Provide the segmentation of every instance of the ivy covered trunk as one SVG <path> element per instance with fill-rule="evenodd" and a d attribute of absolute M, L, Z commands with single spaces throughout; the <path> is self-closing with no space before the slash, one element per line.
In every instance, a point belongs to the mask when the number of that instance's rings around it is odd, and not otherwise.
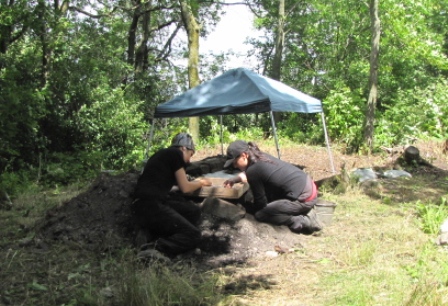
<path fill-rule="evenodd" d="M 189 52 L 188 63 L 188 67 L 189 87 L 192 88 L 200 84 L 199 73 L 199 44 L 200 26 L 196 19 L 196 15 L 193 11 L 188 1 L 184 0 L 178 0 L 180 1 L 182 17 L 183 22 L 188 35 L 188 48 Z M 190 117 L 189 122 L 189 129 L 194 141 L 198 144 L 199 138 L 199 117 Z"/>

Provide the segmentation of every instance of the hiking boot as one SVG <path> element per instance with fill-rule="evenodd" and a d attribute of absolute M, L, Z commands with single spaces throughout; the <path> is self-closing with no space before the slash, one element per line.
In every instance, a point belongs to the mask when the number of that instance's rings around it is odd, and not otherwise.
<path fill-rule="evenodd" d="M 308 214 L 304 216 L 304 215 L 295 216 L 291 217 L 292 224 L 289 225 L 290 230 L 296 233 L 299 233 L 310 234 L 314 232 L 322 230 L 323 227 L 318 218 L 314 210 L 311 210 Z"/>
<path fill-rule="evenodd" d="M 289 226 L 290 230 L 293 232 L 297 233 L 301 233 L 303 229 L 309 226 L 310 221 L 303 216 L 304 215 L 301 215 L 297 216 L 292 216 L 291 219 L 292 223 Z"/>
<path fill-rule="evenodd" d="M 149 243 L 153 241 L 155 237 L 146 229 L 140 229 L 138 231 L 134 241 L 135 242 L 135 246 L 139 248 L 144 245 Z"/>
<path fill-rule="evenodd" d="M 314 209 L 312 209 L 305 217 L 309 219 L 309 230 L 313 232 L 322 230 L 323 228 L 323 226 L 318 217 Z"/>

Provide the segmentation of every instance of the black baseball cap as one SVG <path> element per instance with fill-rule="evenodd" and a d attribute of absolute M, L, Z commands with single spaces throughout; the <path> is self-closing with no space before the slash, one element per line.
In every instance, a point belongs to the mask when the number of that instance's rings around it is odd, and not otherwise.
<path fill-rule="evenodd" d="M 244 141 L 240 140 L 239 140 L 232 142 L 227 149 L 227 159 L 224 165 L 224 168 L 227 168 L 231 166 L 236 158 L 238 158 L 242 153 L 247 151 L 249 147 L 248 143 Z"/>
<path fill-rule="evenodd" d="M 195 151 L 195 146 L 192 137 L 187 133 L 179 133 L 174 137 L 172 141 L 171 146 L 178 147 L 185 147 L 190 150 Z"/>

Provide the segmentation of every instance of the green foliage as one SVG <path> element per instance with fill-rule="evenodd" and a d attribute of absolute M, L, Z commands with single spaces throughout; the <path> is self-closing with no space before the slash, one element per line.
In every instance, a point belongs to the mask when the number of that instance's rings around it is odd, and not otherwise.
<path fill-rule="evenodd" d="M 11 57 L 7 55 L 0 55 L 7 67 L 0 70 L 0 171 L 17 171 L 23 169 L 28 164 L 36 161 L 35 156 L 36 150 L 42 148 L 45 142 L 44 138 L 39 131 L 39 121 L 46 116 L 46 112 L 44 98 L 40 91 L 36 90 L 39 76 L 34 69 L 34 62 L 38 59 L 33 55 L 27 53 L 33 50 L 26 49 L 22 50 L 13 45 L 10 50 L 17 53 L 18 57 Z"/>
<path fill-rule="evenodd" d="M 332 90 L 323 102 L 327 120 L 327 129 L 333 141 L 343 143 L 350 149 L 356 148 L 360 145 L 360 141 L 362 134 L 362 130 L 364 114 L 365 102 L 361 96 L 357 93 L 352 91 L 346 87 L 342 87 L 338 90 Z"/>
<path fill-rule="evenodd" d="M 148 126 L 143 120 L 143 114 L 139 110 L 141 102 L 125 99 L 124 92 L 120 89 L 113 89 L 106 87 L 99 87 L 92 92 L 92 97 L 95 102 L 90 106 L 83 106 L 78 113 L 77 123 L 83 138 L 82 147 L 88 151 L 102 157 L 101 163 L 97 164 L 95 168 L 108 169 L 126 169 L 135 166 L 137 162 L 141 160 L 145 146 L 143 135 L 147 132 Z"/>
<path fill-rule="evenodd" d="M 101 170 L 101 163 L 104 158 L 103 154 L 99 151 L 95 155 L 94 152 L 84 152 L 80 151 L 73 153 L 52 153 L 49 157 L 42 170 L 41 180 L 43 184 L 52 187 L 72 184 L 81 181 L 86 181 L 96 177 Z"/>
<path fill-rule="evenodd" d="M 257 139 L 264 139 L 265 135 L 264 131 L 260 128 L 252 127 L 253 128 L 248 128 L 240 129 L 237 133 L 230 135 L 229 139 L 229 143 L 230 142 L 240 139 L 248 141 L 253 141 Z M 271 138 L 273 137 L 272 135 Z"/>
<path fill-rule="evenodd" d="M 417 88 L 398 91 L 396 103 L 392 106 L 388 106 L 379 120 L 375 132 L 378 145 L 391 145 L 404 144 L 408 141 L 409 137 L 424 137 L 445 138 L 448 134 L 448 120 L 446 115 L 448 111 L 448 107 L 446 102 L 448 98 L 447 90 L 448 84 L 446 80 L 440 79 L 437 83 L 431 84 L 426 88 Z"/>
<path fill-rule="evenodd" d="M 308 114 L 292 113 L 283 114 L 287 117 L 277 123 L 277 132 L 280 139 L 286 138 L 296 142 L 307 144 L 321 144 L 325 141 L 324 137 L 322 124 L 320 114 Z"/>
<path fill-rule="evenodd" d="M 150 156 L 161 148 L 165 148 L 171 145 L 171 141 L 174 136 L 178 133 L 183 132 L 188 132 L 188 118 L 164 118 L 155 120 L 154 119 L 154 124 L 153 137 L 151 143 L 148 143 L 149 139 L 149 134 L 145 134 L 144 144 L 145 152 L 149 156 Z M 147 153 L 146 150 L 149 146 L 149 150 Z M 143 153 L 142 156 L 146 159 Z"/>
<path fill-rule="evenodd" d="M 29 171 L 22 170 L 18 171 L 10 172 L 6 171 L 0 174 L 0 191 L 4 191 L 10 196 L 14 196 L 18 194 L 23 193 L 30 190 L 30 189 L 34 189 L 35 184 L 35 180 L 31 176 L 32 173 Z"/>
<path fill-rule="evenodd" d="M 364 108 L 367 102 L 369 91 L 369 58 L 371 48 L 369 22 L 369 7 L 357 1 L 346 1 L 342 3 L 331 1 L 312 1 L 304 3 L 285 2 L 285 11 L 291 10 L 284 21 L 286 33 L 283 53 L 282 80 L 296 88 L 319 98 L 324 102 L 330 137 L 333 142 L 343 142 L 353 151 L 362 147 Z M 438 137 L 447 133 L 438 128 L 446 115 L 446 110 L 439 104 L 440 116 L 425 113 L 425 109 L 434 112 L 426 102 L 441 93 L 431 89 L 446 78 L 448 66 L 446 37 L 447 25 L 445 14 L 448 3 L 437 1 L 412 1 L 398 2 L 393 0 L 380 2 L 381 37 L 380 42 L 380 65 L 378 69 L 378 105 L 376 113 L 375 145 L 392 145 L 408 139 L 402 135 L 417 137 L 424 135 L 434 135 Z M 278 4 L 262 0 L 259 5 L 265 10 L 256 21 L 258 27 L 265 29 L 267 34 L 262 40 L 252 42 L 269 70 L 278 19 Z M 410 115 L 412 121 L 419 116 L 423 118 L 417 127 L 407 122 L 405 115 Z M 410 93 L 419 95 L 417 99 L 410 98 Z"/>
<path fill-rule="evenodd" d="M 420 218 L 420 226 L 424 232 L 433 235 L 438 234 L 440 230 L 440 227 L 443 222 L 448 216 L 448 206 L 447 197 L 442 197 L 441 204 L 437 205 L 432 203 L 425 203 L 418 201 L 416 205 L 417 211 Z"/>
<path fill-rule="evenodd" d="M 228 140 L 231 134 L 226 126 L 220 122 L 219 116 L 205 116 L 200 118 L 200 134 L 202 139 L 201 143 L 211 146 L 221 144 L 221 135 L 222 133 L 222 138 L 224 142 Z"/>

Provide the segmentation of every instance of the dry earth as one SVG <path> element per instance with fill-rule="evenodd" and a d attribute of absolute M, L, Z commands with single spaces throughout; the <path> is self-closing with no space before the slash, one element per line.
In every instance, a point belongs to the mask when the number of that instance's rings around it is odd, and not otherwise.
<path fill-rule="evenodd" d="M 405 146 L 390 148 L 386 148 L 379 153 L 369 155 L 345 154 L 343 148 L 336 147 L 331 150 L 331 159 L 326 147 L 306 146 L 287 146 L 283 147 L 280 145 L 281 158 L 291 163 L 299 166 L 311 175 L 316 181 L 330 177 L 334 175 L 331 164 L 332 159 L 336 174 L 340 173 L 342 168 L 349 170 L 357 168 L 391 167 L 404 151 Z M 418 140 L 418 142 L 411 144 L 419 149 L 421 157 L 436 167 L 444 170 L 448 169 L 447 157 L 446 153 L 448 149 L 447 143 L 436 143 L 432 141 L 428 141 Z M 194 156 L 194 160 L 200 160 L 210 156 L 221 154 L 221 148 L 206 148 L 201 150 Z M 259 143 L 261 149 L 275 156 L 278 154 L 275 146 L 271 144 L 265 146 Z"/>

